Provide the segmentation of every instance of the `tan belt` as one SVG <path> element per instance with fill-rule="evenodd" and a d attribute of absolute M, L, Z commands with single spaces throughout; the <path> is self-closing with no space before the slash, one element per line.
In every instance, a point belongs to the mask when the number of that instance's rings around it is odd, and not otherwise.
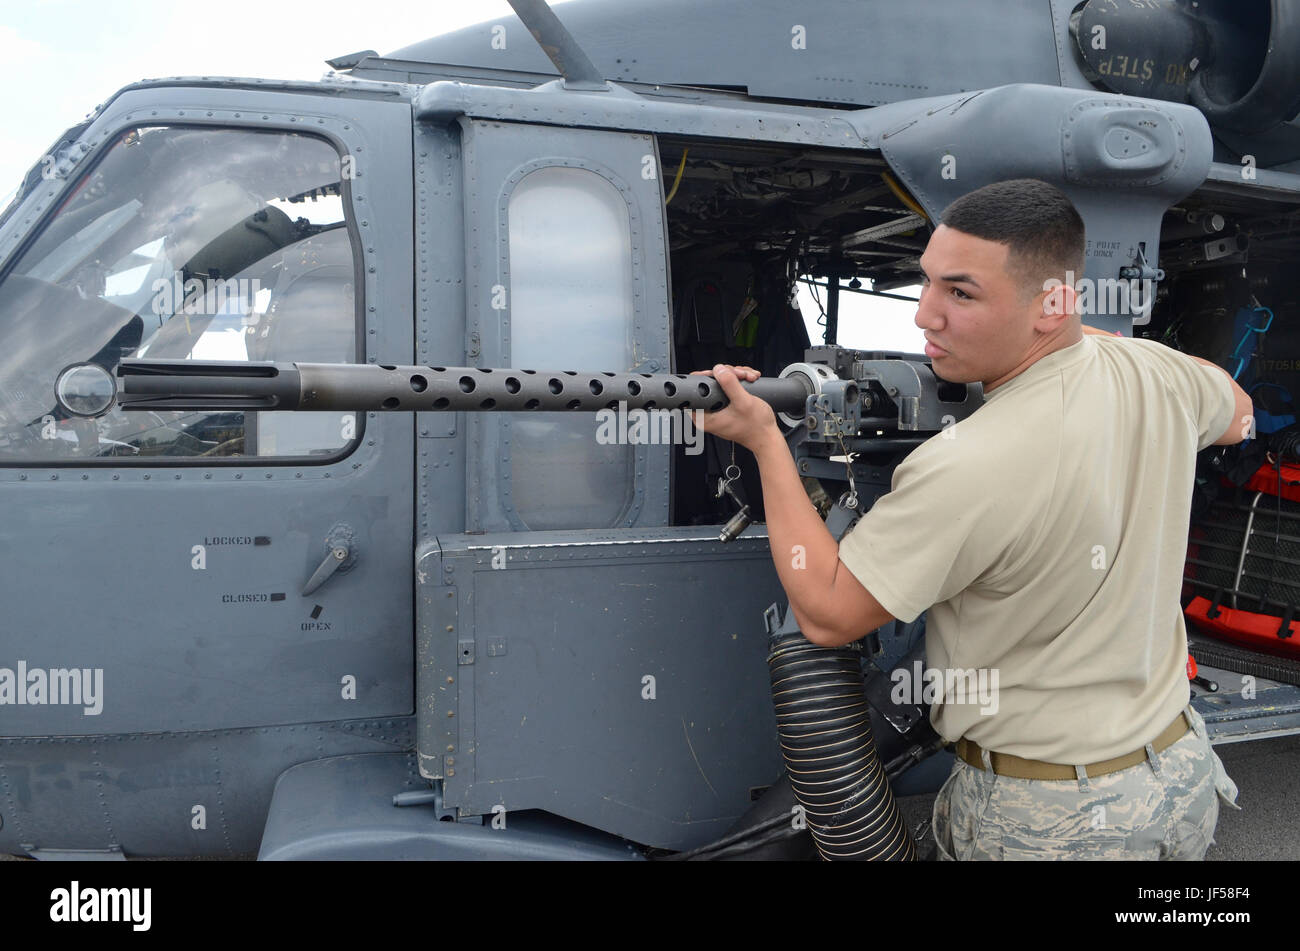
<path fill-rule="evenodd" d="M 989 752 L 990 760 L 995 774 L 1016 778 L 1040 780 L 1075 780 L 1077 776 L 1075 766 L 1043 762 L 1003 753 Z M 1143 762 L 1147 757 L 1145 746 L 1128 754 L 1084 766 L 1086 776 L 1093 777 L 1125 769 Z M 1151 746 L 1156 753 L 1162 751 L 1184 736 L 1192 724 L 1184 712 L 1180 712 L 1173 722 L 1152 741 Z M 984 769 L 981 746 L 963 737 L 956 743 L 956 753 L 965 762 L 980 769 Z"/>

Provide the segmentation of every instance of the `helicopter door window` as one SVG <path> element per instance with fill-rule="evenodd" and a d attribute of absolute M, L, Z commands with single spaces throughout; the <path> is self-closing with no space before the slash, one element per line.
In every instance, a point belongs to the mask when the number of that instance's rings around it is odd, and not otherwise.
<path fill-rule="evenodd" d="M 338 151 L 324 139 L 296 133 L 211 128 L 149 127 L 124 132 L 74 189 L 0 283 L 0 464 L 59 463 L 101 458 L 158 462 L 202 459 L 215 463 L 248 457 L 336 457 L 356 440 L 356 421 L 331 413 L 209 412 L 125 412 L 115 408 L 91 420 L 67 413 L 55 399 L 55 381 L 70 364 L 94 363 L 113 373 L 122 358 L 141 357 L 176 360 L 354 362 L 358 359 L 355 269 Z"/>
<path fill-rule="evenodd" d="M 507 206 L 511 300 L 510 319 L 510 359 L 515 367 L 561 367 L 579 369 L 632 366 L 633 286 L 630 217 L 626 200 L 607 179 L 587 169 L 549 166 L 527 173 L 513 189 Z M 634 456 L 633 446 L 598 443 L 595 421 L 588 415 L 548 414 L 514 414 L 502 423 L 509 428 L 509 488 L 505 501 L 531 530 L 602 527 L 617 525 L 632 499 Z"/>

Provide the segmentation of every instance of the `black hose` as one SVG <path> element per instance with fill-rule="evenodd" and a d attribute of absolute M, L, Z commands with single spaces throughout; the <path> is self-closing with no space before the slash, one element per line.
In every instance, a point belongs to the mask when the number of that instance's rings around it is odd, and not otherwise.
<path fill-rule="evenodd" d="M 795 834 L 790 815 L 779 815 L 694 849 L 662 856 L 660 861 L 687 861 L 703 859 L 714 860 L 736 852 L 750 851 Z"/>
<path fill-rule="evenodd" d="M 916 845 L 900 812 L 875 749 L 858 654 L 846 648 L 829 649 L 813 645 L 798 631 L 773 636 L 768 660 L 780 743 L 795 795 L 804 810 L 806 824 L 824 860 L 877 860 L 916 861 Z"/>

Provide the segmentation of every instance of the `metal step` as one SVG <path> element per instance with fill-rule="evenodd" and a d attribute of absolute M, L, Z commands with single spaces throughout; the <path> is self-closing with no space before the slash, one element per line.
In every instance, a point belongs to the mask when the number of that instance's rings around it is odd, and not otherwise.
<path fill-rule="evenodd" d="M 1298 665 L 1294 662 L 1223 644 L 1203 637 L 1193 635 L 1189 637 L 1190 650 L 1197 660 L 1200 676 L 1218 683 L 1219 691 L 1211 692 L 1195 685 L 1191 686 L 1193 706 L 1204 718 L 1211 742 L 1216 745 L 1300 734 L 1300 686 L 1276 678 L 1280 676 L 1295 679 Z"/>

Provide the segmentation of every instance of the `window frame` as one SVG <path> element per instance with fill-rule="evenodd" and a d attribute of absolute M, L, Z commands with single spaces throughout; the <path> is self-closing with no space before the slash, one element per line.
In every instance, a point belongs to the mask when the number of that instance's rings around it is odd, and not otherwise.
<path fill-rule="evenodd" d="M 354 352 L 353 365 L 367 365 L 376 359 L 366 351 L 366 289 L 364 252 L 358 222 L 360 212 L 354 199 L 351 176 L 343 174 L 343 161 L 351 154 L 346 143 L 329 129 L 278 125 L 259 126 L 227 121 L 170 121 L 160 116 L 152 121 L 129 121 L 108 131 L 86 165 L 77 169 L 78 174 L 68 177 L 49 203 L 0 264 L 0 287 L 5 283 L 29 251 L 118 144 L 132 131 L 155 128 L 242 132 L 270 136 L 294 135 L 318 140 L 333 149 L 340 162 L 340 196 L 352 259 Z M 19 459 L 0 456 L 0 469 L 139 468 L 144 469 L 274 467 L 322 467 L 336 464 L 358 451 L 366 437 L 368 413 L 355 411 L 355 436 L 344 445 L 329 454 L 270 456 L 97 456 L 39 459 Z M 7 217 L 15 218 L 19 209 L 15 206 Z M 246 412 L 275 412 L 256 410 Z"/>
<path fill-rule="evenodd" d="M 627 329 L 631 353 L 635 355 L 640 341 L 636 300 L 639 295 L 638 284 L 642 281 L 636 250 L 643 239 L 636 206 L 629 186 L 604 164 L 587 159 L 541 158 L 523 164 L 506 180 L 500 194 L 499 209 L 501 260 L 499 268 L 511 305 L 500 317 L 500 330 L 508 342 L 503 348 L 506 366 L 519 367 L 514 355 L 514 273 L 511 261 L 511 240 L 510 206 L 517 189 L 530 175 L 551 169 L 564 168 L 589 173 L 601 179 L 622 201 L 626 212 L 628 261 L 632 298 L 629 302 L 630 323 Z M 497 423 L 502 459 L 496 487 L 497 503 L 516 531 L 539 531 L 529 526 L 513 500 L 513 424 L 512 413 L 491 418 Z M 621 448 L 628 449 L 629 479 L 624 500 L 611 524 L 594 528 L 600 530 L 630 526 L 639 512 L 644 497 L 643 476 L 647 451 L 644 445 L 632 444 Z M 536 369 L 569 369 L 557 366 Z"/>

